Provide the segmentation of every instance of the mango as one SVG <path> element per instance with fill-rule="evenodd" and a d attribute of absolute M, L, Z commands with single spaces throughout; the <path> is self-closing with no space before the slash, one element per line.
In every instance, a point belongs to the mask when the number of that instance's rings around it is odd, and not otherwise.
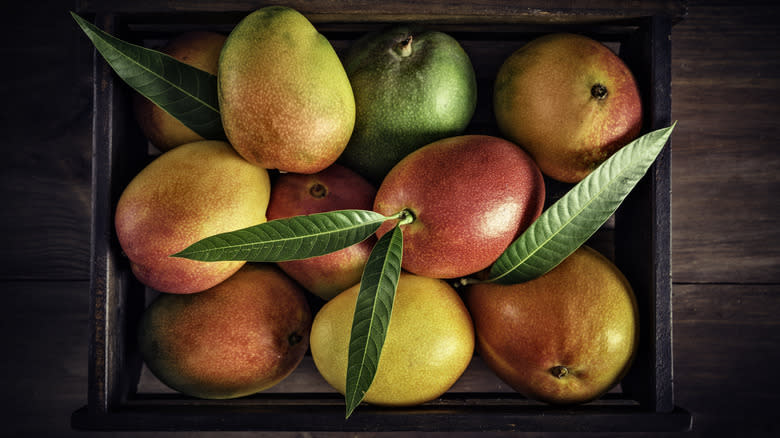
<path fill-rule="evenodd" d="M 488 283 L 470 285 L 466 290 L 465 299 L 475 325 L 478 351 L 485 362 L 505 383 L 526 397 L 551 404 L 566 405 L 585 403 L 603 395 L 624 377 L 633 362 L 638 343 L 639 318 L 635 294 L 628 280 L 609 259 L 588 246 L 582 246 L 551 271 L 536 279 L 519 284 L 503 285 Z"/>
<path fill-rule="evenodd" d="M 218 70 L 218 94 L 222 121 L 228 140 L 245 159 L 264 168 L 306 174 L 315 173 L 326 168 L 340 156 L 350 138 L 355 122 L 355 101 L 347 75 L 339 58 L 329 40 L 319 33 L 308 19 L 294 9 L 278 6 L 261 8 L 242 19 L 229 35 L 220 55 Z"/>
<path fill-rule="evenodd" d="M 164 384 L 184 394 L 205 399 L 226 399 L 244 396 L 265 390 L 281 382 L 297 368 L 307 350 L 312 317 L 303 289 L 273 265 L 248 263 L 232 276 L 216 286 L 200 293 L 187 295 L 159 294 L 143 312 L 138 332 L 139 350 L 150 371 Z"/>
<path fill-rule="evenodd" d="M 433 141 L 463 133 L 467 127 L 476 108 L 477 98 L 476 75 L 468 55 L 455 38 L 445 33 L 406 25 L 397 25 L 386 29 L 366 34 L 352 45 L 344 58 L 344 65 L 351 82 L 356 102 L 356 125 L 351 139 L 340 159 L 342 163 L 378 185 L 393 166 L 411 152 Z"/>
<path fill-rule="evenodd" d="M 134 93 L 133 110 L 139 126 L 146 137 L 159 151 L 167 151 L 177 146 L 205 139 L 183 123 L 156 104 L 139 93 Z M 160 51 L 171 56 L 180 61 L 216 76 L 218 67 L 218 61 L 226 36 L 220 33 L 207 31 L 193 31 L 180 34 L 171 39 Z"/>
<path fill-rule="evenodd" d="M 461 135 L 436 141 L 412 152 L 392 168 L 379 188 L 374 203 L 374 211 L 387 216 L 406 210 L 415 218 L 412 222 L 401 226 L 404 234 L 402 268 L 414 274 L 436 278 L 456 278 L 476 273 L 490 266 L 512 242 L 518 234 L 525 230 L 542 212 L 546 191 L 541 171 L 529 155 L 516 145 L 501 138 L 484 135 Z M 378 238 L 392 229 L 393 221 L 386 221 L 377 231 Z"/>
<path fill-rule="evenodd" d="M 158 291 L 173 293 L 195 293 L 210 288 L 229 277 L 243 265 L 244 261 L 203 262 L 170 256 L 206 237 L 265 222 L 270 193 L 270 178 L 267 171 L 244 160 L 224 141 L 200 141 L 179 146 L 158 156 L 134 177 L 121 194 L 115 213 L 115 228 L 121 248 L 129 260 L 135 277 L 144 284 Z"/>
<path fill-rule="evenodd" d="M 273 183 L 267 214 L 268 220 L 346 209 L 356 209 L 371 210 L 376 192 L 376 188 L 358 174 L 339 164 L 335 164 L 322 171 L 311 175 L 288 173 L 280 174 Z M 376 240 L 372 235 L 363 241 L 332 253 L 305 259 L 278 262 L 277 266 L 312 293 L 325 300 L 329 300 L 335 295 L 360 281 L 366 263 Z"/>
<path fill-rule="evenodd" d="M 534 158 L 543 173 L 549 177 L 565 183 L 575 183 L 580 181 L 619 149 L 637 137 L 642 129 L 643 109 L 637 82 L 628 66 L 607 46 L 586 36 L 564 33 L 555 33 L 536 38 L 514 52 L 504 61 L 496 76 L 493 102 L 497 125 L 503 137 L 520 145 Z"/>
<path fill-rule="evenodd" d="M 375 376 L 363 400 L 367 403 L 380 406 L 414 406 L 437 398 L 451 388 L 463 374 L 471 361 L 475 346 L 475 337 L 472 320 L 464 303 L 454 289 L 443 280 L 420 276 L 404 272 L 399 279 L 387 333 L 378 362 Z M 341 393 L 345 394 L 350 334 L 360 285 L 358 284 L 339 294 L 325 304 L 315 316 L 311 329 L 310 348 L 316 368 L 329 385 Z"/>

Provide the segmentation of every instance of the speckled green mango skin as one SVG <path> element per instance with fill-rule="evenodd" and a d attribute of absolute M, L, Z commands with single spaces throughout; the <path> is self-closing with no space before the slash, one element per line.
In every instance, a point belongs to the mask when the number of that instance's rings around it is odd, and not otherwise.
<path fill-rule="evenodd" d="M 475 73 L 468 55 L 454 38 L 444 33 L 402 25 L 398 25 L 365 35 L 351 46 L 344 59 L 344 66 L 351 82 L 356 102 L 356 125 L 351 139 L 340 159 L 341 163 L 359 173 L 378 185 L 393 166 L 411 152 L 433 141 L 463 133 L 470 121 L 476 108 L 477 88 Z M 412 35 L 410 56 L 400 56 L 395 47 Z"/>
<path fill-rule="evenodd" d="M 242 19 L 228 36 L 220 56 L 218 72 L 218 93 L 222 122 L 228 139 L 235 149 L 247 160 L 268 169 L 307 174 L 315 173 L 331 165 L 343 151 L 351 135 L 355 120 L 354 96 L 342 63 L 330 42 L 299 12 L 288 7 L 270 6 L 259 9 Z"/>

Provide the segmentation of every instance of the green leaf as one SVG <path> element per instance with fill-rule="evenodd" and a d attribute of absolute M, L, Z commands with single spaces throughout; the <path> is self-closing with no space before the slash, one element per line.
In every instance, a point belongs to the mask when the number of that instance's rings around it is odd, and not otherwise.
<path fill-rule="evenodd" d="M 397 284 L 400 278 L 403 247 L 403 238 L 401 228 L 403 220 L 389 232 L 383 235 L 374 246 L 364 269 L 356 304 L 349 343 L 345 398 L 346 408 L 347 419 L 363 399 L 374 379 L 390 321 Z"/>
<path fill-rule="evenodd" d="M 71 11 L 72 16 L 110 66 L 123 81 L 204 138 L 215 140 L 222 140 L 226 138 L 221 121 L 219 109 L 216 76 L 191 66 L 163 53 L 126 42 L 101 30 Z"/>
<path fill-rule="evenodd" d="M 338 210 L 328 212 L 277 219 L 242 229 L 206 237 L 172 256 L 204 261 L 244 260 L 254 262 L 275 262 L 309 258 L 329 253 L 348 247 L 365 239 L 374 233 L 383 222 L 398 216 L 388 217 L 372 211 L 364 210 Z"/>
<path fill-rule="evenodd" d="M 609 219 L 637 183 L 647 171 L 663 148 L 676 124 L 651 132 L 639 138 L 620 149 L 545 211 L 493 264 L 487 281 L 505 284 L 519 283 L 537 278 L 552 269 L 584 243 Z"/>

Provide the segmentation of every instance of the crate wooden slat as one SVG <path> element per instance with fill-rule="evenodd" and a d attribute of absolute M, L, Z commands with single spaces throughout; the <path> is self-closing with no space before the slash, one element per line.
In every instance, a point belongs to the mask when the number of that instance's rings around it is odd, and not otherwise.
<path fill-rule="evenodd" d="M 165 13 L 214 13 L 240 15 L 263 6 L 278 4 L 292 7 L 303 13 L 314 23 L 326 21 L 369 22 L 378 21 L 434 21 L 496 23 L 496 21 L 526 23 L 533 22 L 547 24 L 558 22 L 601 22 L 608 20 L 645 17 L 655 15 L 665 15 L 675 22 L 681 20 L 687 13 L 687 2 L 682 0 L 645 0 L 641 1 L 621 0 L 575 0 L 557 3 L 545 0 L 526 0 L 522 1 L 490 0 L 473 1 L 469 0 L 397 1 L 376 2 L 372 0 L 342 1 L 276 0 L 269 1 L 239 0 L 224 2 L 217 0 L 193 0 L 162 2 L 155 0 L 137 0 L 130 2 L 115 0 L 80 0 L 79 9 L 86 13 L 156 14 Z"/>
<path fill-rule="evenodd" d="M 149 295 L 133 277 L 113 232 L 113 211 L 122 188 L 152 157 L 128 107 L 132 91 L 118 79 L 98 54 L 94 55 L 93 199 L 90 340 L 90 361 L 87 405 L 73 413 L 72 426 L 85 429 L 147 430 L 180 430 L 439 431 L 513 430 L 534 431 L 673 431 L 689 429 L 692 421 L 690 414 L 674 404 L 671 341 L 670 192 L 670 149 L 669 145 L 609 223 L 589 242 L 616 262 L 637 291 L 640 311 L 640 354 L 619 389 L 592 403 L 565 409 L 532 402 L 496 384 L 479 366 L 469 367 L 461 385 L 436 400 L 414 408 L 392 409 L 363 405 L 345 422 L 343 399 L 333 391 L 312 392 L 296 387 L 289 392 L 272 391 L 237 400 L 219 401 L 200 400 L 149 388 L 134 339 L 137 322 Z M 645 107 L 644 132 L 670 125 L 670 26 L 684 15 L 676 2 L 654 2 L 642 10 L 617 7 L 624 2 L 610 2 L 615 8 L 554 11 L 512 6 L 510 2 L 457 3 L 445 13 L 433 13 L 430 4 L 388 2 L 381 10 L 352 8 L 322 2 L 315 12 L 313 3 L 301 2 L 301 8 L 341 52 L 356 37 L 382 23 L 412 19 L 455 35 L 472 58 L 479 82 L 478 110 L 466 132 L 497 134 L 490 106 L 492 79 L 504 58 L 531 38 L 554 31 L 570 31 L 588 34 L 615 48 L 638 77 Z M 241 17 L 258 5 L 231 1 L 231 11 L 217 10 L 214 2 L 189 2 L 190 8 L 153 7 L 140 2 L 113 8 L 84 1 L 80 12 L 108 32 L 137 43 L 151 45 L 184 30 L 205 28 L 228 32 Z M 550 202 L 570 187 L 549 181 Z M 296 373 L 316 373 L 311 367 L 301 367 Z"/>

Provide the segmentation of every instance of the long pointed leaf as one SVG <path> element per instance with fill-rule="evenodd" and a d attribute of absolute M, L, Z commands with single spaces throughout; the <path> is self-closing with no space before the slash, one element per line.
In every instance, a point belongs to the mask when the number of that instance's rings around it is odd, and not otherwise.
<path fill-rule="evenodd" d="M 397 284 L 400 278 L 403 247 L 403 238 L 401 228 L 397 224 L 391 231 L 385 234 L 379 239 L 371 253 L 365 267 L 358 294 L 349 343 L 345 398 L 347 419 L 361 402 L 372 383 L 376 373 L 382 349 L 390 321 Z"/>
<path fill-rule="evenodd" d="M 93 43 L 95 47 L 116 73 L 126 83 L 204 138 L 216 140 L 226 138 L 221 121 L 218 101 L 216 76 L 191 66 L 163 53 L 126 42 L 101 30 L 94 25 L 71 11 L 72 16 Z"/>
<path fill-rule="evenodd" d="M 616 210 L 628 194 L 647 171 L 663 148 L 676 124 L 651 132 L 637 139 L 620 149 L 545 211 L 496 261 L 491 268 L 488 281 L 504 284 L 519 283 L 537 278 L 552 269 L 591 237 Z"/>
<path fill-rule="evenodd" d="M 242 229 L 219 234 L 202 239 L 172 256 L 204 261 L 245 260 L 255 262 L 276 262 L 309 258 L 340 250 L 365 239 L 374 233 L 385 220 L 394 219 L 369 210 L 338 210 L 328 212 L 277 219 Z"/>

